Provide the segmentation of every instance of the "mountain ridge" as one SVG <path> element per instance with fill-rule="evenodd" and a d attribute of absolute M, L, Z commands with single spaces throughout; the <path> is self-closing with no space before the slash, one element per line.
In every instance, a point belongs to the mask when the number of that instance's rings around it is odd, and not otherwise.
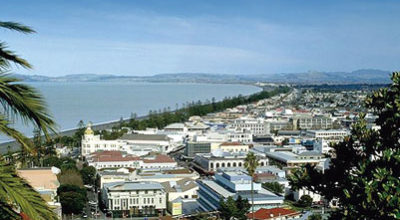
<path fill-rule="evenodd" d="M 350 72 L 332 72 L 312 71 L 297 73 L 284 73 L 262 74 L 228 74 L 196 73 L 169 73 L 157 74 L 150 76 L 133 76 L 106 74 L 95 74 L 91 73 L 81 74 L 70 74 L 62 76 L 53 77 L 41 75 L 32 75 L 14 74 L 16 77 L 28 82 L 103 82 L 108 81 L 112 82 L 119 81 L 150 82 L 170 82 L 193 83 L 243 83 L 248 84 L 260 82 L 269 83 L 309 84 L 365 84 L 390 83 L 390 71 L 387 71 L 375 69 L 360 69 Z"/>

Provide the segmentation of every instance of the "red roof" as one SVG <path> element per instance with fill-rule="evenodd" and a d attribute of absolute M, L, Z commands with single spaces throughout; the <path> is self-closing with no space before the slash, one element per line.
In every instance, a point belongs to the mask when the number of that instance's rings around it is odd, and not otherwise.
<path fill-rule="evenodd" d="M 261 220 L 271 219 L 281 216 L 279 217 L 288 216 L 295 216 L 300 214 L 299 212 L 289 209 L 280 208 L 276 208 L 268 209 L 262 208 L 257 211 L 256 211 L 254 215 L 254 219 Z M 247 214 L 248 218 L 252 218 L 252 213 Z"/>
<path fill-rule="evenodd" d="M 100 152 L 96 152 L 92 154 L 91 154 L 94 161 L 99 162 L 104 162 L 123 161 L 127 161 L 140 160 L 140 157 L 138 157 L 130 155 L 126 155 L 124 156 L 121 151 L 104 151 Z"/>
<path fill-rule="evenodd" d="M 145 163 L 168 163 L 175 162 L 173 159 L 166 155 L 162 155 L 162 154 L 157 155 L 153 158 L 148 158 L 147 160 L 144 156 L 143 158 L 137 156 L 126 154 L 124 154 L 120 151 L 99 151 L 101 152 L 96 152 L 91 154 L 93 161 L 98 162 L 106 162 L 127 161 L 132 161 L 141 160 Z"/>

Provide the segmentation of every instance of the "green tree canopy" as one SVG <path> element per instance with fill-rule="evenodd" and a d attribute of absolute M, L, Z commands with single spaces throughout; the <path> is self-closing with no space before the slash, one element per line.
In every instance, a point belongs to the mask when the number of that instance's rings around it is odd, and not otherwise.
<path fill-rule="evenodd" d="M 400 72 L 392 73 L 392 84 L 385 88 L 379 89 L 367 97 L 365 101 L 365 106 L 378 116 L 375 122 L 381 128 L 377 130 L 368 129 L 364 114 L 360 114 L 360 120 L 352 126 L 351 135 L 347 137 L 341 142 L 333 145 L 335 156 L 331 158 L 329 169 L 322 172 L 317 170 L 312 166 L 307 166 L 303 169 L 297 171 L 290 179 L 290 183 L 294 189 L 305 188 L 313 192 L 318 193 L 325 197 L 328 201 L 335 198 L 339 200 L 340 208 L 331 213 L 331 219 L 396 219 L 400 218 L 400 105 Z"/>
<path fill-rule="evenodd" d="M 61 204 L 62 206 L 62 212 L 65 214 L 80 214 L 84 208 L 86 204 L 87 199 L 86 194 L 86 189 L 80 187 L 75 185 L 67 184 L 63 184 L 58 188 L 57 193 L 59 195 Z"/>

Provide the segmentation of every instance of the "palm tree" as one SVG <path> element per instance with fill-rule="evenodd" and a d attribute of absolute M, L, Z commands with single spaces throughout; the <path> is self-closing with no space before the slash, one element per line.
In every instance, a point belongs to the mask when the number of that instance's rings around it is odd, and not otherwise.
<path fill-rule="evenodd" d="M 259 162 L 259 160 L 252 151 L 251 153 L 248 153 L 245 159 L 244 167 L 245 167 L 248 173 L 251 177 L 251 195 L 252 207 L 251 205 L 252 213 L 252 219 L 254 219 L 254 188 L 253 184 L 254 180 L 254 175 Z"/>
<path fill-rule="evenodd" d="M 55 124 L 52 118 L 49 114 L 43 98 L 35 89 L 27 85 L 21 83 L 21 80 L 11 76 L 8 73 L 13 64 L 28 69 L 33 68 L 29 63 L 8 49 L 6 43 L 0 41 L 0 106 L 2 107 L 0 115 L 0 133 L 8 136 L 20 143 L 22 149 L 26 150 L 27 152 L 32 153 L 32 142 L 20 132 L 10 126 L 10 119 L 19 119 L 26 123 L 31 123 L 43 132 L 48 139 L 49 137 L 49 132 L 55 131 Z M 57 215 L 49 208 L 38 192 L 37 192 L 23 179 L 18 176 L 13 164 L 8 164 L 0 154 L 0 217 L 7 219 L 18 219 L 22 218 L 31 219 L 57 219 Z M 18 31 L 26 34 L 35 32 L 29 27 L 13 22 L 0 22 L 0 28 Z"/>

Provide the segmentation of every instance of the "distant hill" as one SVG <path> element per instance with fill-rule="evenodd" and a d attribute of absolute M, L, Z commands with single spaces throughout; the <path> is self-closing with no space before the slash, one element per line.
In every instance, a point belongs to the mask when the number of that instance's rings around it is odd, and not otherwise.
<path fill-rule="evenodd" d="M 105 75 L 97 74 L 80 74 L 68 75 L 57 77 L 51 77 L 39 75 L 24 75 L 16 74 L 14 75 L 26 81 L 33 82 L 84 82 L 125 81 L 148 82 L 171 82 L 194 83 L 250 83 L 263 82 L 280 83 L 303 84 L 365 84 L 390 83 L 390 72 L 381 70 L 371 69 L 362 69 L 351 72 L 325 72 L 311 71 L 303 73 L 288 73 L 266 74 L 250 74 L 246 75 L 242 74 L 220 74 L 198 73 L 182 73 L 160 74 L 149 76 L 129 76 L 113 75 L 109 74 Z"/>

